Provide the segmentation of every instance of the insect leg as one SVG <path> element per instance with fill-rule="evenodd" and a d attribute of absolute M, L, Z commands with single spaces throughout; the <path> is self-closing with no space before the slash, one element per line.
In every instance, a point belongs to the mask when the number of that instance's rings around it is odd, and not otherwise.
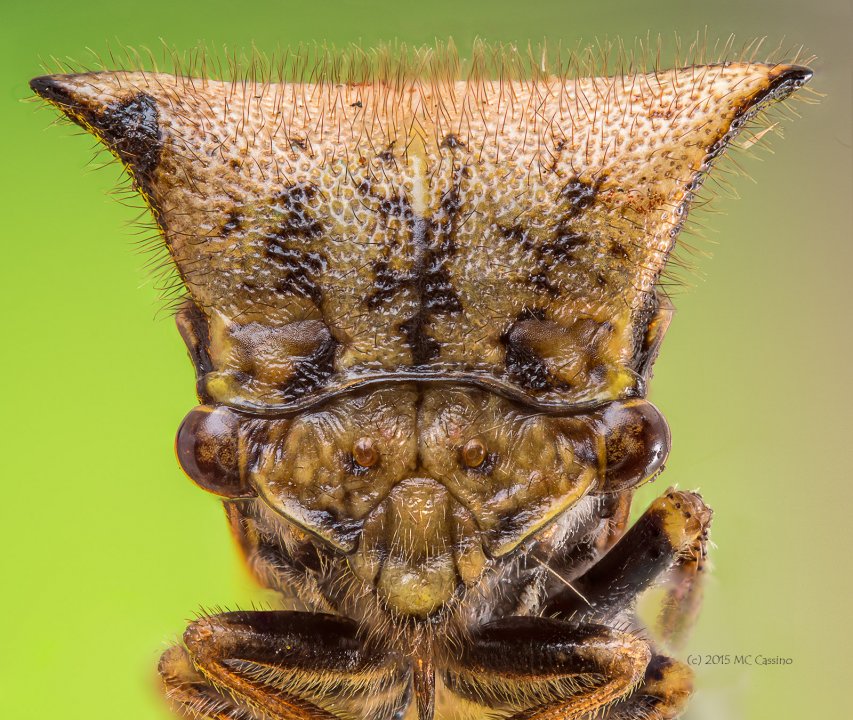
<path fill-rule="evenodd" d="M 642 680 L 651 655 L 648 644 L 637 636 L 600 625 L 575 625 L 549 618 L 516 616 L 503 619 L 483 627 L 462 650 L 458 659 L 444 671 L 444 684 L 453 693 L 493 711 L 508 713 L 509 720 L 576 720 L 595 712 L 626 695 Z"/>
<path fill-rule="evenodd" d="M 356 635 L 356 623 L 342 617 L 309 613 L 276 611 L 258 612 L 225 613 L 200 619 L 189 626 L 184 635 L 185 648 L 171 648 L 162 658 L 160 668 L 169 696 L 186 709 L 211 720 L 242 720 L 256 717 L 256 713 L 275 720 L 337 720 L 339 713 L 391 718 L 408 702 L 409 671 L 397 656 L 366 650 Z"/>
<path fill-rule="evenodd" d="M 701 607 L 707 557 L 707 532 L 695 538 L 694 542 L 681 553 L 667 574 L 666 581 L 666 591 L 657 620 L 657 626 L 659 637 L 671 646 L 678 646 L 694 623 Z"/>
<path fill-rule="evenodd" d="M 605 555 L 568 587 L 561 588 L 545 602 L 542 614 L 552 614 L 579 622 L 609 619 L 631 605 L 638 595 L 674 566 L 677 573 L 684 562 L 688 567 L 691 559 L 698 553 L 703 555 L 712 513 L 698 494 L 670 489 L 662 496 L 656 499 L 640 518 Z M 686 592 L 679 586 L 679 592 Z"/>
<path fill-rule="evenodd" d="M 245 707 L 241 707 L 228 695 L 220 692 L 203 677 L 193 665 L 186 648 L 179 646 L 173 646 L 166 651 L 161 658 L 158 669 L 164 683 L 166 698 L 173 707 L 194 718 L 203 718 L 209 720 L 256 720 L 257 716 Z"/>
<path fill-rule="evenodd" d="M 642 683 L 631 696 L 614 704 L 604 716 L 604 720 L 672 720 L 680 716 L 686 708 L 693 690 L 693 674 L 688 666 L 664 655 L 655 655 L 648 666 Z"/>

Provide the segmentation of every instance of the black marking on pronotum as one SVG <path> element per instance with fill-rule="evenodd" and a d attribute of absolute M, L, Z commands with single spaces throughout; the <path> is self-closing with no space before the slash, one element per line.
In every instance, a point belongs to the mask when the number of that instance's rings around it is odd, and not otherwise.
<path fill-rule="evenodd" d="M 408 200 L 404 195 L 398 195 L 393 197 L 380 200 L 377 206 L 379 213 L 386 219 L 391 217 L 403 219 L 405 221 L 412 221 L 414 217 L 414 213 Z"/>
<path fill-rule="evenodd" d="M 274 198 L 271 208 L 274 214 L 273 218 L 278 227 L 274 234 L 282 240 L 296 239 L 305 241 L 319 238 L 323 233 L 323 225 L 312 212 L 308 205 L 317 195 L 317 189 L 308 183 L 297 183 L 288 187 Z"/>
<path fill-rule="evenodd" d="M 500 233 L 507 239 L 517 243 L 526 251 L 533 251 L 534 245 L 530 239 L 528 229 L 520 225 L 516 224 L 509 227 L 499 226 Z"/>
<path fill-rule="evenodd" d="M 82 125 L 90 127 L 99 138 L 128 166 L 140 186 L 144 189 L 150 175 L 159 163 L 163 145 L 157 104 L 154 98 L 145 93 L 139 93 L 124 99 L 116 101 L 99 110 L 89 107 L 74 99 L 67 89 L 62 87 L 49 75 L 30 80 L 31 89 L 45 99 L 56 104 L 68 115 Z"/>
<path fill-rule="evenodd" d="M 570 220 L 565 220 L 556 227 L 552 242 L 544 243 L 539 249 L 539 256 L 545 272 L 552 263 L 572 264 L 577 260 L 577 252 L 590 241 L 584 234 L 572 230 Z"/>
<path fill-rule="evenodd" d="M 625 262 L 631 262 L 630 254 L 625 246 L 617 241 L 611 241 L 607 247 L 608 254 L 615 259 Z"/>
<path fill-rule="evenodd" d="M 600 175 L 593 183 L 574 177 L 564 184 L 559 193 L 559 202 L 563 205 L 568 204 L 569 210 L 569 214 L 576 215 L 580 213 L 594 203 L 594 201 L 603 179 Z"/>
<path fill-rule="evenodd" d="M 159 163 L 162 149 L 162 141 L 156 101 L 149 95 L 141 93 L 125 101 L 109 104 L 100 115 L 94 115 L 91 121 L 123 161 L 132 166 L 138 177 L 145 178 L 154 170 Z"/>
<path fill-rule="evenodd" d="M 578 258 L 578 251 L 590 242 L 585 234 L 574 227 L 576 219 L 594 204 L 604 178 L 600 176 L 590 182 L 575 176 L 564 184 L 555 199 L 557 220 L 553 228 L 551 240 L 536 247 L 537 269 L 530 277 L 531 285 L 554 295 L 559 294 L 559 289 L 551 278 L 551 271 L 560 267 L 575 263 Z"/>
<path fill-rule="evenodd" d="M 227 213 L 226 221 L 223 225 L 221 233 L 222 237 L 225 237 L 241 230 L 243 218 L 240 214 L 234 211 L 231 211 Z"/>
<path fill-rule="evenodd" d="M 319 306 L 322 300 L 322 291 L 316 279 L 326 270 L 327 260 L 322 253 L 304 248 L 305 243 L 320 238 L 324 232 L 324 227 L 307 206 L 317 193 L 313 185 L 298 183 L 287 188 L 275 197 L 271 206 L 273 223 L 271 229 L 264 236 L 267 242 L 265 256 L 280 268 L 281 274 L 274 283 L 274 287 L 278 292 L 295 295 L 309 299 Z"/>
<path fill-rule="evenodd" d="M 428 245 L 424 253 L 423 264 L 423 282 L 421 302 L 428 315 L 437 314 L 452 314 L 461 312 L 462 306 L 445 265 L 447 259 L 457 251 L 456 240 L 459 214 L 462 204 L 460 189 L 462 179 L 468 175 L 467 167 L 461 167 L 456 170 L 454 184 L 441 198 L 439 210 L 427 225 Z"/>
<path fill-rule="evenodd" d="M 156 101 L 149 95 L 141 93 L 127 100 L 117 102 L 109 105 L 99 114 L 93 114 L 89 120 L 117 155 L 132 168 L 135 175 L 143 184 L 159 163 L 162 150 L 162 139 Z"/>
<path fill-rule="evenodd" d="M 558 288 L 550 279 L 546 273 L 540 271 L 530 274 L 529 281 L 532 286 L 536 288 L 544 291 L 554 298 L 560 293 Z"/>
<path fill-rule="evenodd" d="M 365 303 L 369 309 L 374 309 L 393 297 L 402 285 L 401 278 L 403 274 L 397 271 L 391 269 L 390 265 L 387 259 L 380 259 L 373 263 L 372 268 L 374 275 L 373 289 L 367 297 Z"/>
<path fill-rule="evenodd" d="M 389 261 L 386 257 L 373 262 L 374 281 L 372 290 L 366 297 L 364 301 L 368 308 L 374 309 L 391 299 L 402 288 L 412 286 L 414 271 L 395 270 L 391 268 Z M 372 187 L 370 182 L 366 180 L 360 183 L 358 189 L 361 194 L 370 197 L 377 202 L 377 210 L 386 222 L 391 217 L 401 219 L 408 225 L 412 226 L 411 231 L 416 245 L 418 240 L 414 237 L 417 220 L 408 200 L 404 195 L 398 195 L 391 198 L 379 199 L 372 195 Z"/>
<path fill-rule="evenodd" d="M 426 219 L 417 217 L 412 228 L 412 243 L 414 251 L 413 265 L 408 282 L 414 290 L 418 299 L 418 306 L 414 315 L 399 325 L 411 349 L 413 365 L 423 365 L 439 356 L 440 344 L 426 332 L 431 312 L 426 308 L 427 296 L 426 264 L 433 258 L 429 258 L 428 236 L 431 230 L 431 223 Z M 441 272 L 440 261 L 439 268 L 435 268 L 435 262 L 430 262 L 433 274 Z"/>
<path fill-rule="evenodd" d="M 465 148 L 466 144 L 461 140 L 456 135 L 451 133 L 445 136 L 441 142 L 440 147 L 449 149 L 454 150 L 458 148 Z"/>
<path fill-rule="evenodd" d="M 427 325 L 425 313 L 421 309 L 411 317 L 398 325 L 411 351 L 413 365 L 424 365 L 438 357 L 440 350 L 439 342 L 427 333 Z"/>
<path fill-rule="evenodd" d="M 309 299 L 319 307 L 322 300 L 322 290 L 314 278 L 321 276 L 327 265 L 326 257 L 317 252 L 305 252 L 297 249 L 279 246 L 274 239 L 267 250 L 266 255 L 278 265 L 282 272 L 281 276 L 275 281 L 274 288 L 282 294 L 290 294 Z"/>
<path fill-rule="evenodd" d="M 382 216 L 399 218 L 409 225 L 412 250 L 411 268 L 403 272 L 392 270 L 387 257 L 374 262 L 374 287 L 365 300 L 367 307 L 373 309 L 390 300 L 401 288 L 410 288 L 414 293 L 417 307 L 413 315 L 403 321 L 397 326 L 411 349 L 413 365 L 424 365 L 439 356 L 440 344 L 428 334 L 429 325 L 435 315 L 460 313 L 462 306 L 445 265 L 446 260 L 456 251 L 456 236 L 459 212 L 461 208 L 460 182 L 467 170 L 463 167 L 457 172 L 454 186 L 442 196 L 438 210 L 429 220 L 416 215 L 409 202 L 403 195 L 380 200 L 377 207 Z M 369 185 L 363 182 L 359 190 L 369 194 Z"/>
<path fill-rule="evenodd" d="M 387 148 L 378 153 L 378 158 L 384 162 L 388 163 L 396 161 L 395 160 L 393 152 L 394 143 L 391 143 Z"/>

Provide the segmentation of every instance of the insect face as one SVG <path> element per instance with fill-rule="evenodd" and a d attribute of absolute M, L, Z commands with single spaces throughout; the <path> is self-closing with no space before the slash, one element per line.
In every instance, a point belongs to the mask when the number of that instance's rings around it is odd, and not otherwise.
<path fill-rule="evenodd" d="M 186 472 L 205 488 L 227 497 L 254 496 L 280 515 L 283 527 L 293 523 L 310 533 L 320 547 L 338 554 L 342 580 L 348 572 L 375 589 L 378 603 L 395 614 L 425 617 L 441 610 L 479 580 L 485 570 L 573 506 L 589 492 L 612 492 L 619 486 L 638 484 L 661 468 L 668 447 L 666 425 L 653 406 L 638 401 L 609 406 L 607 412 L 562 416 L 535 412 L 488 391 L 440 385 L 426 387 L 411 383 L 364 391 L 333 400 L 288 418 L 260 419 L 220 408 L 202 407 L 193 411 L 178 432 L 178 453 Z"/>

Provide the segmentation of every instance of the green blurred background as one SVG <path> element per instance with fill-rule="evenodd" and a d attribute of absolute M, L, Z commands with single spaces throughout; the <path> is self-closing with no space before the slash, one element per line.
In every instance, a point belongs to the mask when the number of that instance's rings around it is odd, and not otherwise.
<path fill-rule="evenodd" d="M 694 720 L 849 717 L 842 699 L 849 695 L 850 512 L 851 300 L 851 15 L 847 0 L 817 2 L 730 0 L 707 3 L 434 0 L 430 3 L 379 2 L 108 2 L 6 1 L 1 43 L 3 240 L 0 263 L 4 337 L 2 345 L 2 593 L 0 597 L 0 701 L 2 717 L 44 720 L 168 718 L 155 690 L 155 660 L 198 608 L 266 602 L 240 566 L 216 501 L 183 478 L 172 455 L 172 434 L 195 401 L 191 365 L 133 244 L 135 211 L 106 196 L 121 174 L 116 164 L 90 173 L 93 142 L 69 126 L 49 127 L 54 114 L 25 102 L 27 81 L 50 55 L 85 59 L 87 47 L 103 52 L 110 41 L 157 47 L 161 36 L 180 49 L 205 42 L 270 49 L 309 40 L 376 42 L 395 38 L 420 43 L 452 35 L 463 52 L 476 35 L 497 40 L 593 41 L 597 37 L 663 34 L 753 37 L 804 45 L 819 56 L 813 87 L 828 95 L 818 106 L 795 104 L 803 119 L 782 123 L 786 138 L 771 141 L 776 154 L 738 160 L 752 176 L 731 178 L 742 200 L 720 196 L 698 220 L 713 229 L 697 245 L 714 256 L 700 259 L 677 298 L 679 310 L 657 365 L 652 398 L 670 419 L 675 444 L 666 474 L 641 498 L 643 503 L 671 483 L 700 489 L 715 509 L 713 577 L 689 652 L 778 655 L 794 658 L 791 667 L 699 667 L 698 692 L 688 716 Z"/>

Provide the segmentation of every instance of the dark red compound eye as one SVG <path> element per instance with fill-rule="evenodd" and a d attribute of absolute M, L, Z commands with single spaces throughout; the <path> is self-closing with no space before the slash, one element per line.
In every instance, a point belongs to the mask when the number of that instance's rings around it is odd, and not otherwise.
<path fill-rule="evenodd" d="M 223 497 L 251 497 L 256 493 L 244 485 L 240 476 L 238 446 L 239 420 L 234 413 L 224 408 L 204 405 L 194 409 L 186 416 L 177 433 L 175 448 L 180 465 L 188 476 L 203 489 Z"/>

